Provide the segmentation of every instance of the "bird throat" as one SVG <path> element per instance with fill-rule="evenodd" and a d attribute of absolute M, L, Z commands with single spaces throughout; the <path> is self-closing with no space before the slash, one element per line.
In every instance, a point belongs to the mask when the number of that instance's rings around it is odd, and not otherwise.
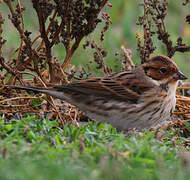
<path fill-rule="evenodd" d="M 169 89 L 168 83 L 162 83 L 164 84 L 160 84 L 160 88 L 166 91 L 167 93 Z"/>

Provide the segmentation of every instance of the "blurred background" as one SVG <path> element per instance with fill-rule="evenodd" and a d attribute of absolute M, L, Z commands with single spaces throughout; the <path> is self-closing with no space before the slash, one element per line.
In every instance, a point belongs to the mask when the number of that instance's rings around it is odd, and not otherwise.
<path fill-rule="evenodd" d="M 105 34 L 105 38 L 104 43 L 100 42 L 100 32 L 104 25 L 100 23 L 94 32 L 87 37 L 86 36 L 86 40 L 96 39 L 97 44 L 108 52 L 105 62 L 116 71 L 121 70 L 121 58 L 119 54 L 116 58 L 115 54 L 120 53 L 120 48 L 123 44 L 127 49 L 131 49 L 132 53 L 132 59 L 136 64 L 140 64 L 139 54 L 137 50 L 137 43 L 136 34 L 143 37 L 143 31 L 142 27 L 136 25 L 138 17 L 143 14 L 143 8 L 138 4 L 142 2 L 141 0 L 111 0 L 112 8 L 106 6 L 105 11 L 109 13 L 112 19 L 112 23 L 109 29 Z M 190 4 L 186 6 L 182 5 L 183 1 L 173 0 L 168 0 L 169 3 L 167 19 L 167 29 L 171 36 L 171 39 L 175 44 L 177 37 L 182 36 L 184 41 L 188 45 L 190 45 L 190 25 L 185 22 L 185 17 L 190 11 Z M 17 55 L 15 51 L 19 46 L 19 35 L 12 24 L 8 18 L 9 11 L 7 7 L 4 3 L 0 3 L 0 10 L 6 20 L 3 26 L 3 36 L 7 41 L 3 48 L 3 55 L 7 60 Z M 26 9 L 23 14 L 24 14 L 25 25 L 25 29 L 32 32 L 31 38 L 37 37 L 38 33 L 38 29 L 39 29 L 35 11 L 33 9 L 30 1 L 21 1 L 22 4 Z M 88 72 L 87 65 L 89 61 L 93 61 L 93 52 L 95 51 L 90 48 L 84 50 L 82 46 L 85 42 L 85 38 L 80 45 L 72 59 L 71 63 L 78 67 L 82 65 Z M 178 65 L 185 74 L 190 77 L 190 52 L 185 53 L 181 53 L 177 52 L 173 58 Z M 52 52 L 54 56 L 56 56 L 59 61 L 63 62 L 65 55 L 65 51 L 63 45 L 60 44 L 54 47 Z M 156 50 L 153 54 L 161 54 L 166 55 L 165 45 L 161 44 L 156 37 L 154 40 L 154 45 L 156 46 Z M 96 75 L 103 74 L 100 70 L 96 69 L 96 65 L 92 63 L 92 69 Z M 119 60 L 114 60 L 117 58 Z"/>

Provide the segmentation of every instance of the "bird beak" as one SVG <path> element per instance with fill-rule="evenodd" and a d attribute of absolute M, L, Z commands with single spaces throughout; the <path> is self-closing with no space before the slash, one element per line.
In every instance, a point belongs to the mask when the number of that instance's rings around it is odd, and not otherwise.
<path fill-rule="evenodd" d="M 188 78 L 181 72 L 179 71 L 173 75 L 173 78 L 177 80 L 184 80 Z"/>

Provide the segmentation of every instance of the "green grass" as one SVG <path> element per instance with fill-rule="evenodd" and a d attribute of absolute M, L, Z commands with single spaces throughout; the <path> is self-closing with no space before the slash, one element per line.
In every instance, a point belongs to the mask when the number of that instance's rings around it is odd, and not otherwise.
<path fill-rule="evenodd" d="M 175 140 L 175 147 L 174 145 L 174 138 L 178 136 L 178 131 L 168 131 L 161 142 L 155 138 L 155 132 L 146 131 L 128 136 L 121 132 L 117 132 L 114 128 L 109 125 L 88 122 L 88 125 L 79 127 L 66 125 L 64 129 L 60 129 L 55 121 L 44 120 L 40 120 L 33 116 L 20 120 L 13 120 L 9 123 L 5 124 L 1 118 L 0 135 L 0 179 L 6 180 L 13 179 L 35 179 L 39 180 L 44 179 L 138 179 L 187 179 L 190 175 L 190 170 L 187 166 L 183 165 L 182 161 L 179 156 L 179 151 L 185 148 L 183 145 L 189 138 L 179 137 Z"/>

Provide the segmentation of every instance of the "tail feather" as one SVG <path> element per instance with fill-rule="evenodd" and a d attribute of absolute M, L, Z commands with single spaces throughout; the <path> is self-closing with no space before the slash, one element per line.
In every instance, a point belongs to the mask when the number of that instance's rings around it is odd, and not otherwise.
<path fill-rule="evenodd" d="M 5 86 L 13 89 L 17 89 L 29 91 L 32 91 L 36 93 L 43 93 L 59 99 L 68 101 L 69 102 L 71 101 L 63 91 L 57 91 L 57 90 L 52 88 L 50 89 L 51 88 L 35 87 L 28 87 L 20 86 L 10 85 Z"/>
<path fill-rule="evenodd" d="M 32 91 L 36 93 L 43 93 L 43 90 L 45 90 L 45 88 L 31 87 L 18 86 L 12 85 L 7 85 L 5 86 L 13 89 L 17 89 L 29 91 Z"/>

